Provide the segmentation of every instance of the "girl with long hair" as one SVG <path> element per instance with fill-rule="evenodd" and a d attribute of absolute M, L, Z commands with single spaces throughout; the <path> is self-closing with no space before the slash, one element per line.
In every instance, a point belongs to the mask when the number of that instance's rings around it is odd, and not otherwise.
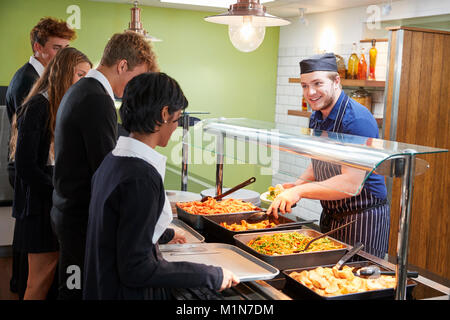
<path fill-rule="evenodd" d="M 13 243 L 14 249 L 28 253 L 28 279 L 24 299 L 36 300 L 45 299 L 53 280 L 58 259 L 58 241 L 52 230 L 50 216 L 53 189 L 52 178 L 54 162 L 54 151 L 53 146 L 56 117 L 59 105 L 66 91 L 92 68 L 92 63 L 83 53 L 74 48 L 69 47 L 60 50 L 46 67 L 43 74 L 35 84 L 17 112 L 17 118 L 13 121 L 10 145 L 11 159 L 15 161 L 16 172 L 13 208 L 13 217 L 17 219 Z"/>

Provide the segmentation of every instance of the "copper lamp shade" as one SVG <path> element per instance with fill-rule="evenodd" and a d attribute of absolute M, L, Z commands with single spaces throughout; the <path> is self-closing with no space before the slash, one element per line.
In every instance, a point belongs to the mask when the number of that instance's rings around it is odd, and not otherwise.
<path fill-rule="evenodd" d="M 129 22 L 129 28 L 125 31 L 131 31 L 144 35 L 146 39 L 153 42 L 156 42 L 163 41 L 148 34 L 148 33 L 143 27 L 141 20 L 140 12 L 141 10 L 138 6 L 138 1 L 134 1 L 134 6 L 131 10 L 131 22 Z"/>
<path fill-rule="evenodd" d="M 237 0 L 237 3 L 230 6 L 228 12 L 222 14 L 211 16 L 206 17 L 205 20 L 209 22 L 228 25 L 233 24 L 237 24 L 241 21 L 243 16 L 252 16 L 253 25 L 258 26 L 265 27 L 278 26 L 282 26 L 290 24 L 290 21 L 268 14 L 264 5 L 260 4 L 260 0 Z"/>

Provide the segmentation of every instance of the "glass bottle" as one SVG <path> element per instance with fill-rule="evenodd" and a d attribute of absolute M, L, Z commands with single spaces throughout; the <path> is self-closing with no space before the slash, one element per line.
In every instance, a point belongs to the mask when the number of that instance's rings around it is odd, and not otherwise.
<path fill-rule="evenodd" d="M 360 58 L 359 60 L 358 67 L 358 71 L 357 75 L 358 75 L 357 79 L 362 80 L 366 80 L 367 78 L 367 65 L 364 54 L 364 48 L 361 48 Z"/>
<path fill-rule="evenodd" d="M 359 59 L 356 53 L 357 49 L 356 48 L 356 43 L 353 43 L 352 53 L 349 59 L 348 64 L 348 78 L 351 79 L 357 79 L 357 71 Z"/>
<path fill-rule="evenodd" d="M 305 98 L 303 96 L 302 98 L 302 111 L 308 111 L 308 106 Z"/>
<path fill-rule="evenodd" d="M 376 41 L 374 38 L 372 41 L 372 46 L 370 50 L 369 51 L 369 80 L 376 80 L 375 77 L 375 70 L 377 55 L 377 50 L 375 46 L 376 42 Z"/>

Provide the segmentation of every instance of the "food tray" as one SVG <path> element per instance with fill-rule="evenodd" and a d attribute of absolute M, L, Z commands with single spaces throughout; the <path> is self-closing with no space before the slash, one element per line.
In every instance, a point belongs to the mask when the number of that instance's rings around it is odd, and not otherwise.
<path fill-rule="evenodd" d="M 220 225 L 220 223 L 225 222 L 229 224 L 236 223 L 240 223 L 241 220 L 247 220 L 248 217 L 254 213 L 249 213 L 245 212 L 247 213 L 231 214 L 222 215 L 218 216 L 214 215 L 204 216 L 204 229 L 207 234 L 213 235 L 218 241 L 222 241 L 226 243 L 234 244 L 235 242 L 233 235 L 240 234 L 253 233 L 267 231 L 283 230 L 294 229 L 299 228 L 299 225 L 289 225 L 276 227 L 272 228 L 251 230 L 241 231 L 232 231 Z M 279 216 L 278 221 L 281 223 L 292 223 L 297 222 L 280 215 Z"/>
<path fill-rule="evenodd" d="M 394 299 L 395 292 L 393 288 L 375 290 L 357 293 L 353 293 L 336 296 L 329 296 L 329 297 L 320 295 L 302 284 L 288 275 L 294 271 L 296 272 L 300 272 L 304 270 L 311 270 L 318 267 L 318 265 L 313 267 L 291 269 L 282 271 L 286 279 L 286 283 L 284 289 L 287 293 L 297 299 L 307 299 L 330 300 L 355 300 L 378 299 Z M 359 268 L 370 265 L 375 265 L 379 266 L 381 270 L 388 270 L 385 268 L 370 261 L 361 261 L 359 262 L 346 263 L 346 265 Z M 407 281 L 407 294 L 411 295 L 416 284 L 413 280 L 409 279 Z M 334 263 L 329 265 L 322 265 L 322 267 L 333 267 Z"/>
<path fill-rule="evenodd" d="M 259 236 L 266 235 L 271 235 L 276 233 L 291 232 L 297 232 L 312 237 L 316 237 L 323 234 L 312 229 L 293 229 L 291 230 L 287 230 L 269 231 L 256 233 L 238 234 L 233 236 L 237 245 L 247 251 L 266 262 L 281 270 L 293 268 L 307 267 L 321 265 L 334 264 L 347 252 L 347 245 L 328 236 L 334 242 L 344 245 L 344 248 L 323 251 L 309 252 L 305 252 L 292 254 L 273 256 L 262 254 L 247 245 L 249 241 Z"/>
<path fill-rule="evenodd" d="M 204 228 L 204 221 L 203 217 L 208 216 L 219 216 L 226 215 L 239 214 L 243 212 L 233 213 L 214 214 L 210 215 L 198 215 L 192 214 L 182 209 L 177 205 L 176 206 L 177 214 L 178 218 L 182 220 L 191 226 L 195 229 L 199 230 L 203 230 Z M 253 213 L 258 212 L 263 210 L 259 208 L 258 207 L 259 210 L 252 211 L 248 211 L 249 213 Z"/>
<path fill-rule="evenodd" d="M 187 243 L 201 243 L 205 241 L 205 238 L 199 233 L 192 228 L 181 220 L 177 218 L 174 218 L 168 228 L 172 228 L 176 230 L 181 230 L 186 238 Z"/>
<path fill-rule="evenodd" d="M 241 282 L 260 280 L 267 280 L 272 279 L 279 274 L 279 270 L 259 259 L 249 254 L 236 246 L 220 243 L 200 243 L 198 244 L 182 244 L 166 246 L 160 246 L 162 257 L 169 262 L 186 262 L 201 263 L 225 268 L 231 271 L 239 278 Z"/>

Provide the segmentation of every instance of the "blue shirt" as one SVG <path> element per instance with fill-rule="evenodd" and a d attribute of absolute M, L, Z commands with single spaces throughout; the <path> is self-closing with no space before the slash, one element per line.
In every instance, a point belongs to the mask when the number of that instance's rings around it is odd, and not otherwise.
<path fill-rule="evenodd" d="M 345 96 L 344 90 L 342 91 L 337 102 L 326 119 L 323 119 L 321 111 L 314 111 L 310 119 L 309 128 L 311 128 L 326 131 L 331 131 L 363 137 L 379 138 L 379 133 L 377 123 L 370 111 L 364 106 L 352 99 L 349 100 L 342 118 L 342 124 L 336 124 L 339 108 Z M 376 174 L 371 174 L 367 179 L 364 186 L 371 194 L 380 199 L 386 199 L 387 193 L 384 177 Z M 364 144 L 366 139 L 355 137 L 355 141 L 347 141 L 350 142 L 360 144 Z"/>

